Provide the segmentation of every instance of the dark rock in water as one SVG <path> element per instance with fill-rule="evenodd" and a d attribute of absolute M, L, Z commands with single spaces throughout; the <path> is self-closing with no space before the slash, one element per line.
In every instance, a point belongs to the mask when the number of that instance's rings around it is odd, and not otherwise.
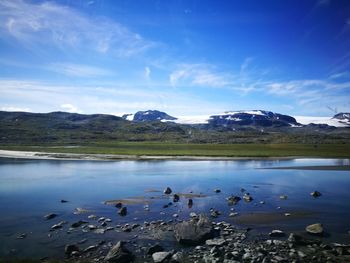
<path fill-rule="evenodd" d="M 190 199 L 188 201 L 188 206 L 190 209 L 193 205 L 193 201 L 194 200 Z"/>
<path fill-rule="evenodd" d="M 84 224 L 85 224 L 89 223 L 86 221 L 80 220 L 76 222 L 71 225 L 71 227 L 76 228 Z"/>
<path fill-rule="evenodd" d="M 63 227 L 63 225 L 67 223 L 66 221 L 62 221 L 58 223 L 53 225 L 51 228 L 51 230 L 55 230 Z"/>
<path fill-rule="evenodd" d="M 226 198 L 228 202 L 229 205 L 235 205 L 242 199 L 238 196 L 229 196 L 231 197 Z"/>
<path fill-rule="evenodd" d="M 211 216 L 215 218 L 217 218 L 220 214 L 221 216 L 221 212 L 217 210 L 212 209 L 211 212 Z"/>
<path fill-rule="evenodd" d="M 310 225 L 309 224 L 306 228 L 306 230 L 309 234 L 316 235 L 322 235 L 323 233 L 323 228 L 322 224 L 318 223 Z"/>
<path fill-rule="evenodd" d="M 171 188 L 169 187 L 168 187 L 164 190 L 164 194 L 171 194 L 172 192 Z"/>
<path fill-rule="evenodd" d="M 64 203 L 68 202 L 69 201 L 63 199 L 59 202 Z"/>
<path fill-rule="evenodd" d="M 320 192 L 316 191 L 312 192 L 309 194 L 314 197 L 318 197 L 322 195 Z"/>
<path fill-rule="evenodd" d="M 152 258 L 155 263 L 159 263 L 168 262 L 168 259 L 170 259 L 172 255 L 170 252 L 157 252 L 152 255 Z"/>
<path fill-rule="evenodd" d="M 123 263 L 127 263 L 132 262 L 132 261 L 134 257 L 132 253 L 125 247 L 125 242 L 123 241 L 119 241 L 116 245 L 111 248 L 108 253 L 104 259 L 104 260 L 108 262 Z"/>
<path fill-rule="evenodd" d="M 164 248 L 160 245 L 158 244 L 156 244 L 148 248 L 147 254 L 150 255 L 155 254 L 153 253 L 164 251 Z"/>
<path fill-rule="evenodd" d="M 162 206 L 164 207 L 162 208 L 168 208 L 170 206 L 167 204 Z"/>
<path fill-rule="evenodd" d="M 123 203 L 119 202 L 115 204 L 116 209 L 117 208 L 121 208 L 122 206 L 122 204 Z"/>
<path fill-rule="evenodd" d="M 73 253 L 71 252 L 79 252 L 80 250 L 78 246 L 74 244 L 69 244 L 65 246 L 65 254 L 69 256 Z"/>
<path fill-rule="evenodd" d="M 88 247 L 84 249 L 84 252 L 89 252 L 97 249 L 99 247 L 96 245 L 90 245 L 92 246 L 88 246 Z"/>
<path fill-rule="evenodd" d="M 25 233 L 23 233 L 19 235 L 15 238 L 19 239 L 23 239 L 27 237 L 27 234 Z"/>
<path fill-rule="evenodd" d="M 245 193 L 243 196 L 244 201 L 249 202 L 251 202 L 253 199 L 250 195 L 249 193 Z"/>
<path fill-rule="evenodd" d="M 288 196 L 286 195 L 280 195 L 280 199 L 283 200 L 289 199 L 288 198 Z"/>
<path fill-rule="evenodd" d="M 173 202 L 178 202 L 180 198 L 179 195 L 175 194 L 174 194 L 173 198 Z"/>
<path fill-rule="evenodd" d="M 283 231 L 279 230 L 272 230 L 269 234 L 269 236 L 274 237 L 281 237 L 285 236 L 285 233 Z"/>
<path fill-rule="evenodd" d="M 216 193 L 220 193 L 222 191 L 219 189 L 214 189 L 215 194 Z"/>
<path fill-rule="evenodd" d="M 118 212 L 121 216 L 126 216 L 127 212 L 127 208 L 126 207 L 122 207 Z"/>
<path fill-rule="evenodd" d="M 51 213 L 46 215 L 43 217 L 47 220 L 53 219 L 53 218 L 57 217 L 57 214 L 53 213 Z"/>
<path fill-rule="evenodd" d="M 207 239 L 209 239 L 213 238 L 214 233 L 212 225 L 206 217 L 202 216 L 200 216 L 198 221 L 190 220 L 192 221 L 186 221 L 176 224 L 174 230 L 176 240 L 181 244 L 188 245 L 196 245 L 204 243 Z"/>

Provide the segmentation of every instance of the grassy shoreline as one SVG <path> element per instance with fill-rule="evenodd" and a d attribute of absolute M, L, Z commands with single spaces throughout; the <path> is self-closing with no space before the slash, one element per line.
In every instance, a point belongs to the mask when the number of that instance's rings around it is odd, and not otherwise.
<path fill-rule="evenodd" d="M 162 142 L 113 142 L 111 143 L 94 143 L 87 145 L 72 146 L 64 145 L 42 145 L 38 146 L 30 145 L 0 145 L 0 149 L 4 150 L 23 151 L 41 152 L 50 153 L 83 154 L 97 154 L 120 155 L 147 156 L 177 156 L 212 157 L 330 157 L 338 157 L 345 158 L 350 157 L 350 144 L 182 144 Z"/>

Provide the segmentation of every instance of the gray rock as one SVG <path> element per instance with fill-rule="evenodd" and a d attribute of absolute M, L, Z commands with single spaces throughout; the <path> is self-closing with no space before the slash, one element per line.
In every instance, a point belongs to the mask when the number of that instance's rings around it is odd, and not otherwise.
<path fill-rule="evenodd" d="M 238 196 L 231 196 L 225 199 L 227 200 L 229 205 L 235 205 L 242 199 Z"/>
<path fill-rule="evenodd" d="M 245 193 L 243 196 L 244 201 L 249 202 L 251 202 L 253 199 L 250 195 L 249 193 Z"/>
<path fill-rule="evenodd" d="M 309 224 L 306 228 L 306 230 L 309 234 L 316 235 L 322 235 L 323 233 L 323 228 L 322 224 L 318 223 L 310 225 Z"/>
<path fill-rule="evenodd" d="M 164 194 L 171 194 L 172 192 L 171 188 L 169 187 L 168 187 L 164 190 Z"/>
<path fill-rule="evenodd" d="M 88 247 L 84 249 L 84 252 L 89 252 L 97 249 L 99 247 L 96 245 L 90 245 L 92 246 L 88 246 Z"/>
<path fill-rule="evenodd" d="M 173 198 L 173 202 L 178 202 L 180 200 L 180 196 L 176 194 L 174 194 Z"/>
<path fill-rule="evenodd" d="M 281 200 L 285 200 L 289 197 L 286 195 L 280 195 L 280 198 Z"/>
<path fill-rule="evenodd" d="M 157 252 L 153 254 L 152 253 L 152 258 L 155 263 L 161 263 L 165 262 L 169 259 L 171 258 L 172 254 L 169 252 Z"/>
<path fill-rule="evenodd" d="M 132 262 L 133 258 L 133 254 L 125 247 L 125 242 L 123 241 L 119 241 L 116 245 L 111 248 L 108 253 L 104 259 L 105 261 L 119 263 L 127 263 Z"/>
<path fill-rule="evenodd" d="M 198 222 L 190 221 L 186 221 L 176 224 L 174 228 L 175 237 L 177 241 L 181 244 L 188 245 L 196 245 L 204 243 L 206 240 L 212 238 L 214 233 L 212 225 L 209 221 L 208 219 L 203 216 L 200 216 Z"/>
<path fill-rule="evenodd" d="M 53 213 L 51 213 L 46 215 L 43 217 L 47 220 L 53 219 L 53 218 L 57 217 L 57 214 Z"/>
<path fill-rule="evenodd" d="M 213 239 L 209 239 L 205 241 L 206 245 L 211 246 L 224 246 L 222 245 L 226 244 L 226 240 L 222 238 L 217 238 Z"/>
<path fill-rule="evenodd" d="M 171 261 L 174 263 L 179 263 L 184 262 L 184 256 L 182 252 L 178 252 L 173 255 L 172 256 Z"/>
<path fill-rule="evenodd" d="M 89 223 L 86 221 L 80 220 L 76 222 L 71 225 L 71 227 L 76 228 L 84 224 L 85 224 Z"/>

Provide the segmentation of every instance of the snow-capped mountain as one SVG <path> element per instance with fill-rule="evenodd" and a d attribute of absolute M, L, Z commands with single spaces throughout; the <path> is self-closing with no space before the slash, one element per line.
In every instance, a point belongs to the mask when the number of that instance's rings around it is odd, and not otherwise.
<path fill-rule="evenodd" d="M 176 120 L 176 118 L 169 115 L 167 113 L 156 110 L 149 110 L 147 111 L 138 111 L 137 113 L 133 114 L 124 114 L 122 117 L 123 119 L 136 122 L 155 121 L 171 121 Z"/>
<path fill-rule="evenodd" d="M 331 117 L 319 117 L 299 116 L 295 116 L 295 119 L 300 123 L 304 125 L 313 124 L 325 124 L 330 126 L 339 127 L 350 127 L 350 113 L 339 113 Z"/>

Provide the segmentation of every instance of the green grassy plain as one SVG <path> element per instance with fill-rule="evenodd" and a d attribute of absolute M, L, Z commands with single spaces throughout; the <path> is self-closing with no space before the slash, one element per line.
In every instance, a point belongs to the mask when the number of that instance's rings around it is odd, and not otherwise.
<path fill-rule="evenodd" d="M 49 146 L 43 146 L 17 145 L 11 146 L 7 145 L 1 146 L 0 144 L 0 149 L 7 150 L 33 151 L 59 153 L 102 154 L 137 155 L 162 156 L 189 156 L 244 157 L 286 157 L 290 156 L 335 157 L 350 157 L 350 144 L 189 144 L 177 143 L 155 142 L 112 142 L 104 143 L 100 142 L 91 144 L 72 147 L 68 147 L 63 145 Z"/>

